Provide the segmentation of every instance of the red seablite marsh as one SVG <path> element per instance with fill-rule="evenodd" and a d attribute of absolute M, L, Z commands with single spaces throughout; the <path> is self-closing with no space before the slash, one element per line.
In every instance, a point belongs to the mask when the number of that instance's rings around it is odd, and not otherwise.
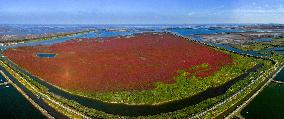
<path fill-rule="evenodd" d="M 199 65 L 204 63 L 208 64 L 208 70 L 198 73 L 196 75 L 202 77 L 211 75 L 225 65 L 232 63 L 233 59 L 229 55 L 211 48 L 168 33 L 145 33 L 132 36 L 85 39 L 76 39 L 48 46 L 28 46 L 5 50 L 4 55 L 6 56 L 11 60 L 31 73 L 52 84 L 65 89 L 90 92 L 99 91 L 111 91 L 134 90 L 140 90 L 153 89 L 156 82 L 173 83 L 176 81 L 172 78 L 177 75 L 177 70 L 186 70 L 193 66 Z M 56 57 L 52 58 L 43 58 L 37 57 L 36 53 L 57 53 Z M 188 71 L 192 73 L 196 71 Z"/>

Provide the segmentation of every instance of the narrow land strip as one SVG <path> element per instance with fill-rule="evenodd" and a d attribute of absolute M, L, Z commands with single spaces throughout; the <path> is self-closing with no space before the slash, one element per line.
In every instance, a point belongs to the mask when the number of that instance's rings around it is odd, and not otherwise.
<path fill-rule="evenodd" d="M 282 81 L 273 80 L 270 82 L 274 82 L 280 84 L 284 84 L 284 82 Z"/>

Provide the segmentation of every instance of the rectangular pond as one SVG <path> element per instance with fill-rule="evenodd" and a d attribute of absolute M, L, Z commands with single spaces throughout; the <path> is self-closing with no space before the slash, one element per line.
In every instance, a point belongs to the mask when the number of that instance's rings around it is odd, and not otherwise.
<path fill-rule="evenodd" d="M 44 58 L 54 58 L 56 55 L 57 54 L 49 53 L 37 53 L 37 57 Z"/>

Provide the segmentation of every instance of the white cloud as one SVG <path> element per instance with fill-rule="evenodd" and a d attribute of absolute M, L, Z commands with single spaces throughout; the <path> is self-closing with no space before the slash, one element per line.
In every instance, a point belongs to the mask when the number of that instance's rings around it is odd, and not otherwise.
<path fill-rule="evenodd" d="M 220 6 L 206 10 L 208 11 L 212 11 L 221 9 L 225 7 L 226 6 L 222 5 Z"/>
<path fill-rule="evenodd" d="M 284 6 L 282 5 L 273 5 L 275 6 L 268 5 L 264 4 L 266 5 L 258 6 L 253 6 L 239 7 L 236 9 L 234 9 L 230 12 L 232 13 L 231 17 L 235 19 L 237 22 L 250 23 L 248 22 L 259 23 L 270 23 L 268 22 L 275 23 L 283 23 L 284 15 Z"/>
<path fill-rule="evenodd" d="M 189 19 L 201 19 L 206 20 L 202 22 L 208 22 L 208 23 L 212 22 L 216 22 L 237 23 L 284 23 L 284 5 L 278 5 L 280 4 L 274 5 L 270 5 L 262 4 L 264 5 L 259 5 L 256 3 L 252 3 L 248 4 L 242 5 L 238 5 L 236 6 L 232 9 L 225 8 L 225 6 L 217 6 L 219 7 L 205 9 L 201 11 L 188 12 L 188 15 Z"/>
<path fill-rule="evenodd" d="M 208 16 L 214 15 L 218 15 L 223 13 L 224 11 L 220 9 L 222 9 L 226 6 L 222 5 L 217 7 L 211 8 L 210 8 L 199 11 L 191 12 L 193 11 L 189 12 L 188 13 L 187 15 L 191 17 L 195 17 L 206 16 L 210 15 Z"/>
<path fill-rule="evenodd" d="M 190 12 L 186 15 L 191 16 L 192 16 L 196 14 L 195 12 Z"/>

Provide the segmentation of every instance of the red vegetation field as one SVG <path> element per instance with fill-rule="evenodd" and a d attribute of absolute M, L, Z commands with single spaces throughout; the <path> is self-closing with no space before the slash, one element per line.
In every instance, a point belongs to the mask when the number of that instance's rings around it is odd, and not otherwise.
<path fill-rule="evenodd" d="M 196 74 L 199 76 L 206 76 L 210 75 L 225 65 L 231 63 L 233 59 L 227 54 L 217 51 L 212 48 L 189 41 L 184 38 L 167 33 L 144 33 L 129 37 L 115 37 L 105 38 L 83 39 L 78 39 L 56 44 L 49 46 L 37 46 L 21 47 L 14 49 L 9 49 L 4 52 L 4 55 L 14 62 L 27 70 L 31 73 L 54 85 L 67 89 L 92 92 L 90 91 L 110 91 L 135 90 L 152 89 L 155 82 L 174 83 L 173 77 L 177 75 L 177 70 L 183 69 L 184 70 L 190 69 L 190 67 L 205 63 L 209 65 L 208 70 Z M 57 56 L 53 58 L 43 58 L 37 57 L 36 53 L 56 53 Z"/>

